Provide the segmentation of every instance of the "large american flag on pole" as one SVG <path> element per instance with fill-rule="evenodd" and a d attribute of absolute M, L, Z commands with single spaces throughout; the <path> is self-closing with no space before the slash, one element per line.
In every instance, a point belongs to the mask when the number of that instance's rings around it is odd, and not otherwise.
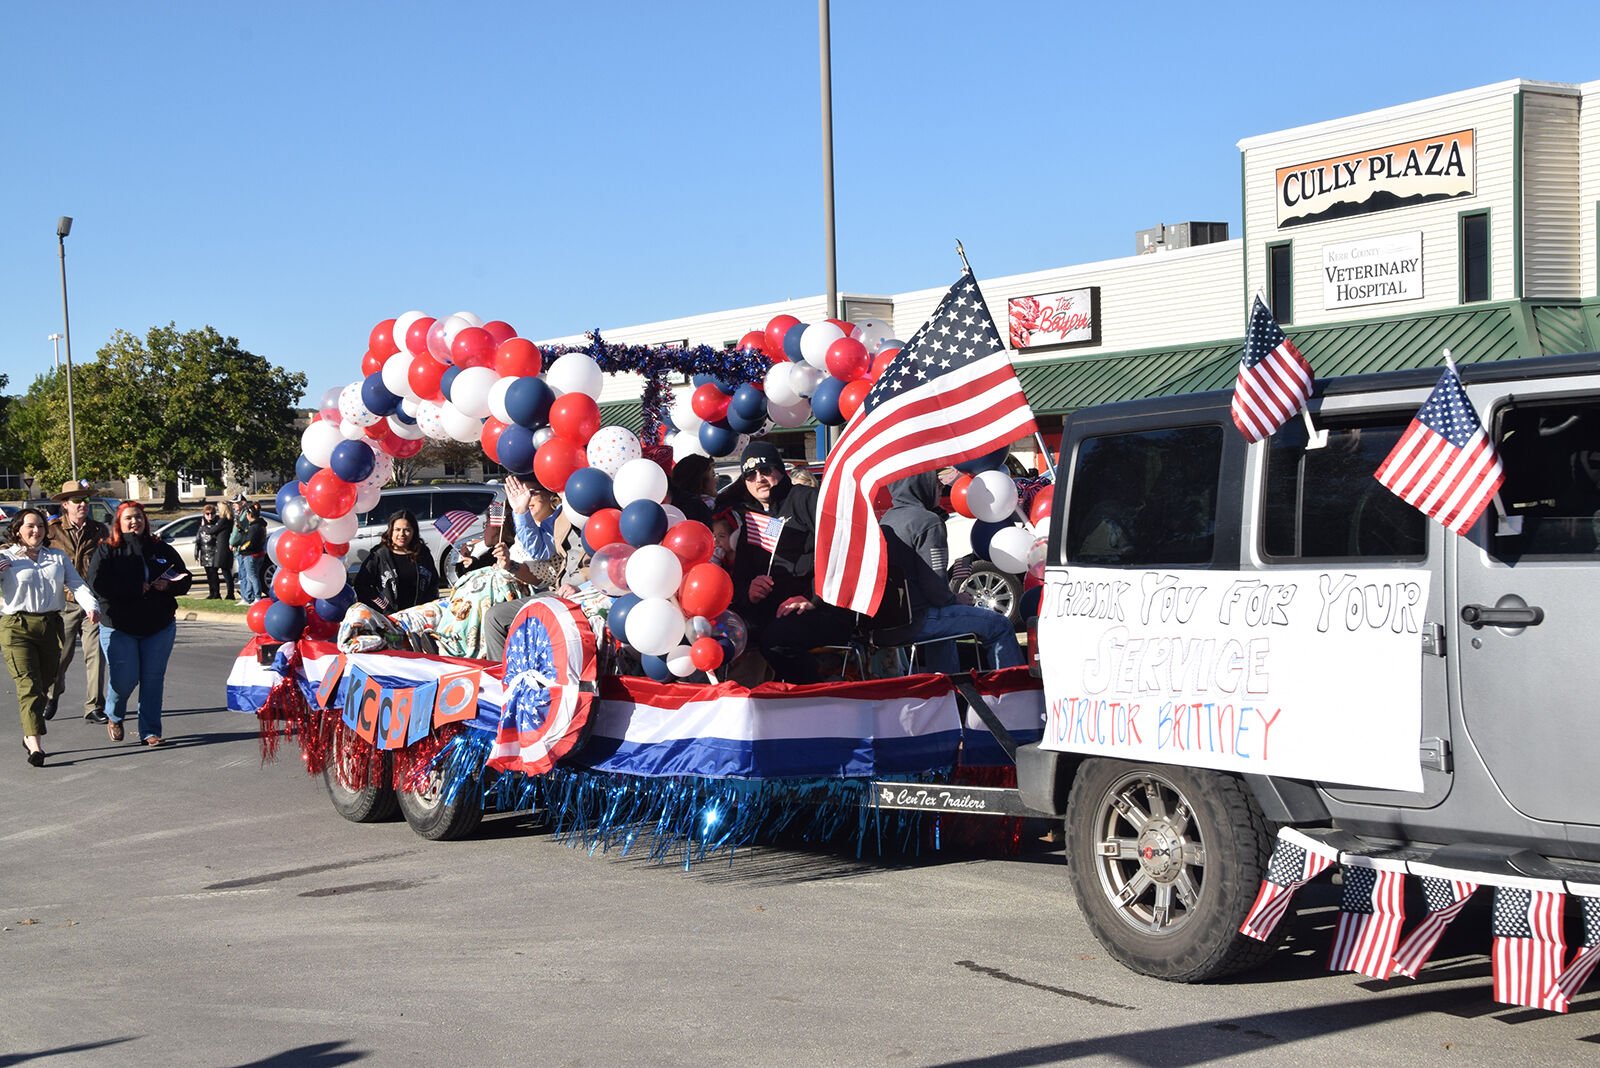
<path fill-rule="evenodd" d="M 887 571 L 885 540 L 872 512 L 872 496 L 885 484 L 910 475 L 985 455 L 1037 431 L 1034 417 L 975 280 L 966 269 L 935 310 L 885 370 L 829 456 L 820 488 L 815 559 L 815 590 L 823 600 L 870 616 L 879 606 Z"/>
<path fill-rule="evenodd" d="M 1240 928 L 1242 934 L 1263 941 L 1268 940 L 1288 909 L 1295 891 L 1331 866 L 1338 857 L 1337 849 L 1290 828 L 1283 828 L 1275 845 L 1257 897 Z"/>
<path fill-rule="evenodd" d="M 1565 947 L 1563 932 L 1565 892 L 1562 883 L 1548 883 L 1554 889 L 1536 889 L 1520 886 L 1496 885 L 1493 918 L 1492 967 L 1495 1001 L 1555 1011 L 1566 1011 L 1565 996 L 1556 984 L 1562 972 Z"/>
<path fill-rule="evenodd" d="M 1247 440 L 1255 442 L 1270 436 L 1305 406 L 1313 389 L 1313 371 L 1292 341 L 1288 340 L 1259 295 L 1254 300 L 1248 325 L 1231 409 L 1233 421 Z"/>
<path fill-rule="evenodd" d="M 1465 392 L 1453 363 L 1449 365 L 1405 432 L 1375 474 L 1378 481 L 1407 502 L 1457 534 L 1465 534 L 1499 490 L 1505 478 L 1500 460 Z"/>
<path fill-rule="evenodd" d="M 1394 972 L 1414 978 L 1430 957 L 1449 925 L 1467 906 L 1479 883 L 1461 877 L 1467 873 L 1454 873 L 1447 870 L 1411 864 L 1411 872 L 1421 878 L 1426 911 L 1425 917 L 1407 937 L 1395 953 Z"/>
<path fill-rule="evenodd" d="M 1347 855 L 1343 858 L 1343 883 L 1339 919 L 1328 968 L 1333 971 L 1351 970 L 1379 979 L 1388 979 L 1394 966 L 1394 955 L 1404 921 L 1406 862 Z"/>
<path fill-rule="evenodd" d="M 1561 1005 L 1560 1011 L 1567 1011 L 1567 1004 L 1582 988 L 1600 963 L 1600 886 L 1568 884 L 1567 888 L 1581 901 L 1584 927 L 1582 946 L 1573 960 L 1556 980 L 1553 989 L 1546 994 L 1546 1000 Z"/>

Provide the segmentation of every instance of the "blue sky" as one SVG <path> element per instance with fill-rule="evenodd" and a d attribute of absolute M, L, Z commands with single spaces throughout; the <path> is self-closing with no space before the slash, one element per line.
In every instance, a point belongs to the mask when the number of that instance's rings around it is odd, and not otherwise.
<path fill-rule="evenodd" d="M 8 4 L 0 18 L 6 156 L 0 169 L 0 366 L 15 393 L 48 367 L 61 318 L 55 218 L 76 218 L 67 246 L 75 361 L 89 360 L 115 329 L 212 325 L 273 362 L 308 374 L 310 396 L 355 378 L 371 324 L 416 306 L 436 315 L 467 308 L 537 339 L 824 292 L 816 3 L 811 2 L 593 3 L 35 3 Z M 1512 78 L 1578 82 L 1600 78 L 1600 9 L 1591 2 L 1335 4 L 874 3 L 834 0 L 832 18 L 838 274 L 844 292 L 887 293 L 945 284 L 957 268 L 952 242 L 962 238 L 980 278 L 1130 254 L 1137 228 L 1191 219 L 1239 221 L 1238 138 Z"/>

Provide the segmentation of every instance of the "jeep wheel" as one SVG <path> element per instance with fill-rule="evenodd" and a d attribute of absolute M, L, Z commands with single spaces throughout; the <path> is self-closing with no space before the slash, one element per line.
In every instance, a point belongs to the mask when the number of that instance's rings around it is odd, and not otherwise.
<path fill-rule="evenodd" d="M 1020 578 L 1002 571 L 988 562 L 974 561 L 970 574 L 956 583 L 953 588 L 953 593 L 970 595 L 972 604 L 993 610 L 1005 616 L 1015 625 L 1019 622 L 1019 612 L 1022 589 Z"/>
<path fill-rule="evenodd" d="M 1137 973 L 1172 981 L 1196 983 L 1256 967 L 1270 957 L 1277 946 L 1245 937 L 1237 932 L 1257 893 L 1273 843 L 1272 831 L 1252 796 L 1240 779 L 1219 773 L 1180 767 L 1095 759 L 1084 761 L 1072 785 L 1066 819 L 1068 870 L 1078 905 L 1096 938 L 1114 958 Z"/>
<path fill-rule="evenodd" d="M 458 556 L 453 547 L 447 544 L 440 551 L 438 562 L 438 570 L 441 588 L 453 588 L 462 576 L 457 566 Z"/>
<path fill-rule="evenodd" d="M 453 801 L 446 802 L 440 777 L 436 771 L 429 774 L 422 789 L 417 791 L 397 791 L 396 795 L 401 813 L 414 832 L 426 839 L 435 841 L 454 840 L 470 835 L 479 826 L 483 813 L 481 799 L 475 782 L 463 785 Z"/>
<path fill-rule="evenodd" d="M 323 778 L 334 807 L 339 814 L 349 821 L 360 823 L 384 822 L 393 818 L 397 811 L 396 795 L 389 783 L 391 773 L 389 759 L 385 756 L 382 762 L 381 781 L 358 789 L 347 785 L 337 771 L 342 762 L 331 752 L 323 771 Z M 347 733 L 339 729 L 335 734 L 334 746 L 339 745 L 339 739 Z"/>

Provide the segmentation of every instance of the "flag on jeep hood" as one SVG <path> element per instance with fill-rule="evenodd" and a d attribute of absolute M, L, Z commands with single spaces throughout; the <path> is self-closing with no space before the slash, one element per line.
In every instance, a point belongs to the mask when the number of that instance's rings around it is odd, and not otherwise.
<path fill-rule="evenodd" d="M 1459 535 L 1469 530 L 1505 480 L 1500 460 L 1464 390 L 1455 368 L 1451 363 L 1374 477 L 1393 493 Z"/>
<path fill-rule="evenodd" d="M 1270 436 L 1306 405 L 1313 387 L 1313 373 L 1309 364 L 1283 332 L 1259 295 L 1255 298 L 1248 324 L 1231 410 L 1233 421 L 1247 440 L 1255 442 Z"/>

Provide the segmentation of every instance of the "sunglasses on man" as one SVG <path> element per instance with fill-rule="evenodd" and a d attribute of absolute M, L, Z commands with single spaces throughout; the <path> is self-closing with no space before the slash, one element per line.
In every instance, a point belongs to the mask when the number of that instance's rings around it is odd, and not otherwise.
<path fill-rule="evenodd" d="M 757 474 L 764 475 L 770 478 L 777 478 L 783 470 L 780 466 L 769 463 L 758 463 L 744 470 L 742 477 L 744 481 L 752 481 Z"/>

